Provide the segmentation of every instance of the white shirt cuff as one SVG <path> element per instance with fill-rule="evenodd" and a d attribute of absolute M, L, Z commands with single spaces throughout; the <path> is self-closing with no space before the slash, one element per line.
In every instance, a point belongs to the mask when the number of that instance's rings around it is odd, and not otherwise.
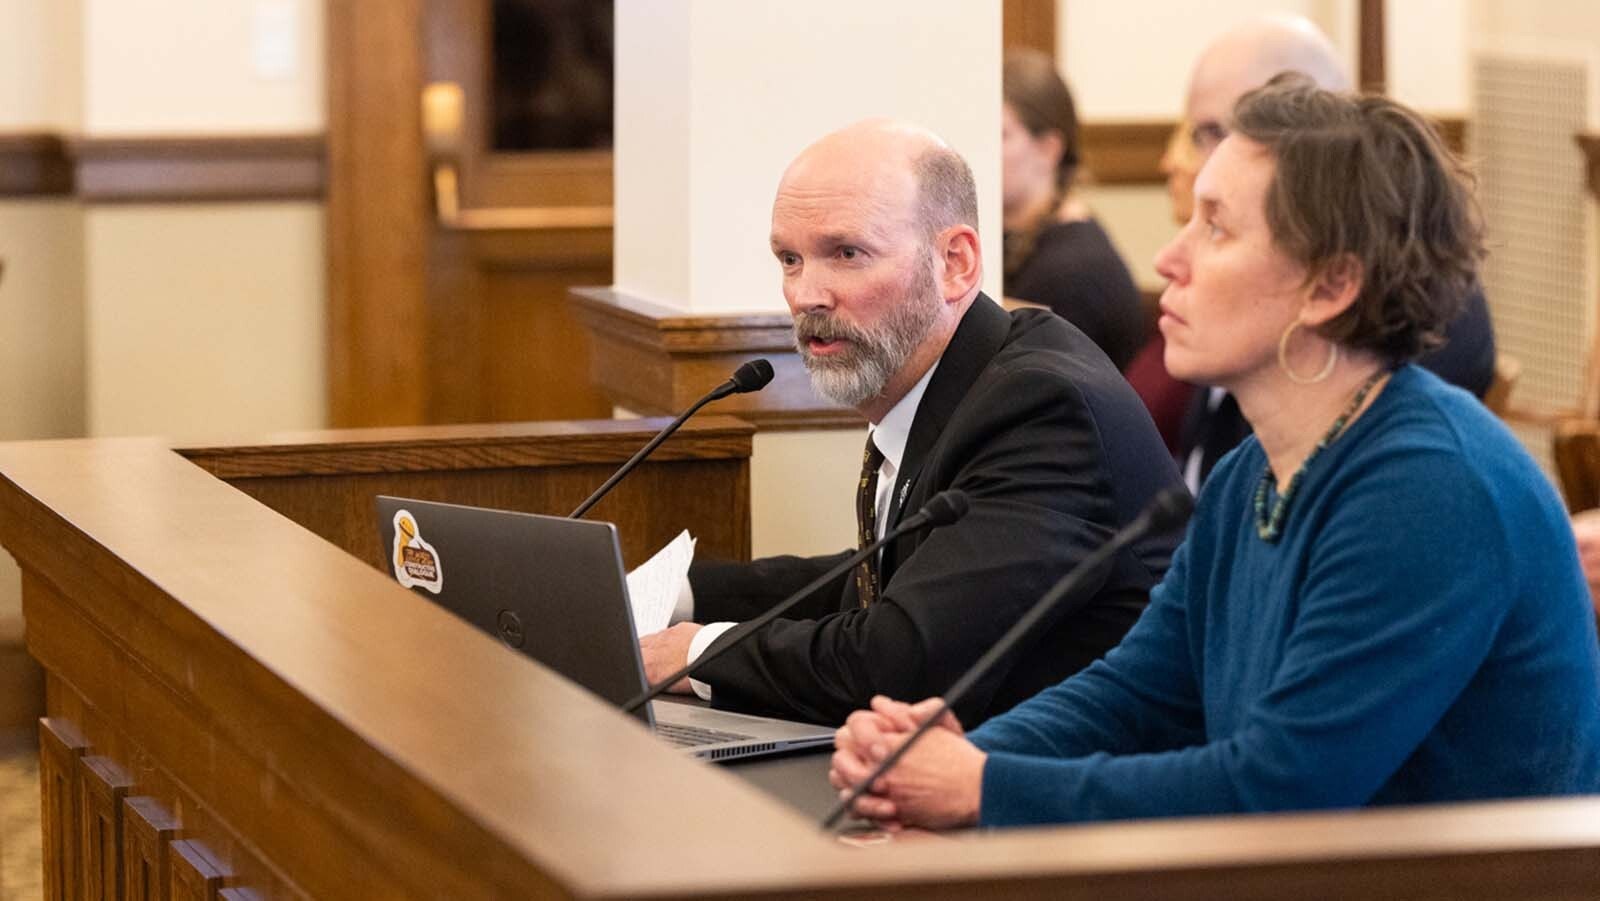
<path fill-rule="evenodd" d="M 687 656 L 687 663 L 693 663 L 713 643 L 721 636 L 738 623 L 732 622 L 721 622 L 704 625 L 691 640 Z M 712 688 L 709 684 L 690 677 L 691 688 L 699 698 L 705 701 L 710 701 L 712 696 Z"/>

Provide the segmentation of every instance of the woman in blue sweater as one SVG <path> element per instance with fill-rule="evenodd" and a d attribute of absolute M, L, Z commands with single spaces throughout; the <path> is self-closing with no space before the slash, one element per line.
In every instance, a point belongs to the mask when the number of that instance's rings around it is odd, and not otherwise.
<path fill-rule="evenodd" d="M 1507 431 L 1471 397 L 1406 362 L 1431 345 L 1475 276 L 1482 240 L 1458 166 L 1420 117 L 1388 100 L 1327 93 L 1294 76 L 1282 76 L 1239 101 L 1234 129 L 1198 176 L 1196 213 L 1156 263 L 1171 283 L 1161 303 L 1167 368 L 1184 380 L 1223 386 L 1235 396 L 1256 434 L 1220 464 L 1200 495 L 1186 541 L 1134 630 L 1104 660 L 965 736 L 953 716 L 933 730 L 855 808 L 887 826 L 1003 825 L 1342 807 L 1600 792 L 1600 656 L 1570 527 L 1550 485 Z M 841 788 L 863 777 L 935 703 L 912 706 L 880 698 L 841 728 L 830 779 Z"/>

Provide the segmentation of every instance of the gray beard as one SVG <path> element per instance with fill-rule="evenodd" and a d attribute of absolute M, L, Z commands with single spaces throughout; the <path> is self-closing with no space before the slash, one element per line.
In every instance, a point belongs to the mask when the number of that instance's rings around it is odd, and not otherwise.
<path fill-rule="evenodd" d="M 842 406 L 856 408 L 883 393 L 889 381 L 906 365 L 933 328 L 942 306 L 931 272 L 925 271 L 903 302 L 893 307 L 875 327 L 859 328 L 835 319 L 832 314 L 816 312 L 798 314 L 793 318 L 796 344 L 815 391 L 824 398 Z M 814 337 L 826 340 L 842 338 L 851 342 L 848 350 L 836 356 L 816 357 L 807 349 L 806 340 Z"/>

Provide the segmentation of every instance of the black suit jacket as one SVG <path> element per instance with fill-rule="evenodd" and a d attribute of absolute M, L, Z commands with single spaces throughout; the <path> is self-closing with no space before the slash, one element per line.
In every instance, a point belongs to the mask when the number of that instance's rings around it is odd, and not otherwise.
<path fill-rule="evenodd" d="M 1488 389 L 1494 374 L 1496 351 L 1492 323 L 1482 287 L 1473 290 L 1466 300 L 1461 311 L 1446 328 L 1445 343 L 1418 358 L 1417 364 L 1433 372 L 1446 382 L 1460 387 L 1481 398 Z M 1201 451 L 1199 478 L 1201 485 L 1219 460 L 1252 433 L 1251 426 L 1243 417 L 1231 395 L 1225 396 L 1215 410 L 1209 407 L 1209 391 L 1202 388 L 1193 394 L 1181 428 L 1177 461 L 1183 467 L 1197 446 Z"/>
<path fill-rule="evenodd" d="M 942 693 L 1066 571 L 1136 515 L 1156 492 L 1182 483 L 1142 403 L 1102 352 L 1076 328 L 1044 310 L 1007 312 L 981 294 L 961 321 L 918 406 L 887 514 L 890 527 L 939 492 L 954 486 L 970 495 L 970 513 L 950 526 L 898 539 L 882 553 L 880 602 L 861 609 L 853 580 L 844 576 L 800 608 L 796 619 L 778 620 L 706 667 L 698 676 L 713 687 L 714 705 L 837 724 L 877 693 L 914 700 Z M 1149 590 L 1163 575 L 1179 536 L 1150 536 L 1119 556 L 1108 571 L 1088 581 L 956 711 L 972 726 L 1084 667 L 1117 643 L 1143 609 Z M 691 570 L 697 621 L 749 620 L 848 555 L 822 558 L 779 557 L 743 564 L 700 563 Z"/>

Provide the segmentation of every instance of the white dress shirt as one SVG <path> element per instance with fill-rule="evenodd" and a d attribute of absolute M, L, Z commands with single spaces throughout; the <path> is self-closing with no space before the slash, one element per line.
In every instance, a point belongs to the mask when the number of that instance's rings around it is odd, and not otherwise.
<path fill-rule="evenodd" d="M 911 429 L 922 398 L 937 366 L 936 362 L 928 371 L 877 424 L 869 426 L 868 435 L 884 457 L 878 471 L 877 490 L 874 509 L 878 512 L 875 525 L 877 538 L 884 534 L 893 491 L 903 460 Z M 704 625 L 691 640 L 687 660 L 692 663 L 714 642 L 737 623 L 721 622 Z M 693 619 L 693 596 L 686 576 L 684 587 L 675 611 L 675 619 L 685 620 Z M 691 687 L 701 699 L 710 700 L 712 692 L 709 684 L 690 678 Z"/>

